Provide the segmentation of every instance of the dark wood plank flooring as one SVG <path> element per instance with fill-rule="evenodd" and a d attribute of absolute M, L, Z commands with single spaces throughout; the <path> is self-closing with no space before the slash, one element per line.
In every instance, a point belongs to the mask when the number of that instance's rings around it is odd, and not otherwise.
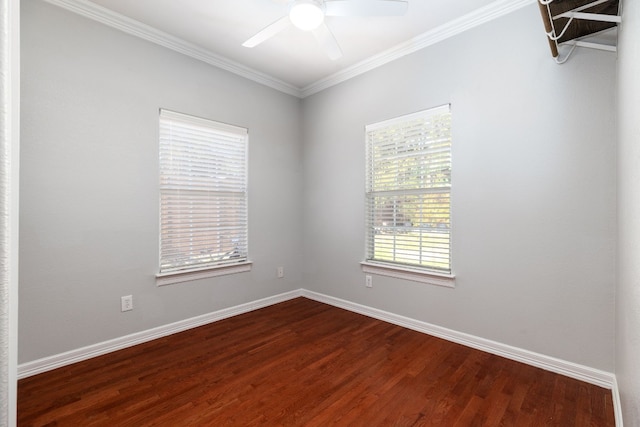
<path fill-rule="evenodd" d="M 614 425 L 611 392 L 602 388 L 307 299 L 299 298 L 21 380 L 18 385 L 18 426 L 250 426 L 255 425 L 312 426 L 610 426 Z"/>

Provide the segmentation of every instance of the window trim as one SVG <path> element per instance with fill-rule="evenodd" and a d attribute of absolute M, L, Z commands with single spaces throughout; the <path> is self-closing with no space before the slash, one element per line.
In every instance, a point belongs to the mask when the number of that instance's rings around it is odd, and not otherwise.
<path fill-rule="evenodd" d="M 407 267 L 396 264 L 389 264 L 380 262 L 368 261 L 362 261 L 361 264 L 362 273 L 367 273 L 391 277 L 401 279 L 433 285 L 451 288 L 455 288 L 455 275 L 432 270 Z"/>
<path fill-rule="evenodd" d="M 451 197 L 454 189 L 450 186 L 448 190 L 449 198 L 449 271 L 441 271 L 427 266 L 411 265 L 382 260 L 368 259 L 370 233 L 368 220 L 366 221 L 365 244 L 365 259 L 360 263 L 363 272 L 408 280 L 451 288 L 455 287 L 455 276 L 453 266 L 452 247 L 453 249 L 451 218 L 452 210 Z M 445 112 L 451 113 L 451 104 L 446 104 L 411 113 L 374 123 L 365 126 L 365 149 L 366 153 L 365 174 L 368 183 L 369 176 L 369 141 L 368 132 L 373 131 L 427 116 L 435 115 Z M 368 206 L 369 183 L 365 189 L 365 202 L 367 206 L 365 214 L 369 219 L 370 213 Z M 451 160 L 452 152 L 450 145 L 449 154 Z M 450 128 L 450 137 L 452 132 Z"/>
<path fill-rule="evenodd" d="M 252 261 L 243 261 L 233 265 L 225 265 L 203 268 L 203 269 L 184 271 L 177 271 L 156 274 L 156 286 L 162 286 L 208 278 L 251 271 L 252 265 Z"/>
<path fill-rule="evenodd" d="M 247 225 L 243 235 L 246 239 L 246 256 L 238 260 L 219 264 L 192 266 L 187 268 L 164 271 L 160 268 L 162 264 L 162 232 L 159 228 L 159 241 L 158 252 L 159 258 L 158 271 L 155 277 L 157 286 L 161 286 L 195 280 L 250 271 L 252 267 L 252 262 L 249 258 L 248 248 L 249 240 L 248 209 L 248 170 L 249 142 L 248 129 L 241 127 L 165 109 L 159 109 L 159 116 L 160 124 L 158 138 L 160 142 L 162 135 L 162 119 L 176 120 L 185 124 L 192 124 L 196 126 L 204 126 L 217 132 L 233 134 L 240 136 L 244 139 L 243 147 L 244 153 L 244 179 L 245 183 L 244 194 L 244 200 L 246 216 L 244 220 Z M 158 193 L 159 199 L 159 227 L 162 225 L 161 185 L 159 181 Z M 159 173 L 163 167 L 159 166 Z"/>

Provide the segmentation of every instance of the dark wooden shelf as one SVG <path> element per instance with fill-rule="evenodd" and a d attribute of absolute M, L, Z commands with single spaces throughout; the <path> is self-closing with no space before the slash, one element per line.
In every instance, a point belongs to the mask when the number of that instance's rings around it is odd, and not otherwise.
<path fill-rule="evenodd" d="M 615 44 L 603 44 L 598 41 L 589 43 L 585 42 L 591 36 L 602 34 L 603 32 L 616 29 L 620 21 L 619 12 L 620 7 L 619 0 L 553 0 L 549 2 L 545 0 L 538 0 L 540 11 L 547 34 L 551 51 L 553 58 L 559 58 L 561 45 L 567 45 L 571 47 L 571 51 L 576 46 L 583 46 L 613 51 L 617 50 Z"/>

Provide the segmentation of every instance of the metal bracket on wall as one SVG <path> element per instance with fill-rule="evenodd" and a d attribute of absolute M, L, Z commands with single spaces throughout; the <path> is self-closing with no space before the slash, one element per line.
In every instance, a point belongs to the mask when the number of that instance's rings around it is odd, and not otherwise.
<path fill-rule="evenodd" d="M 539 6 L 552 55 L 558 64 L 566 62 L 577 47 L 582 47 L 613 52 L 617 51 L 617 26 L 621 21 L 619 14 L 619 0 L 598 0 L 594 1 L 576 0 L 539 0 Z M 561 56 L 560 50 L 565 51 Z"/>

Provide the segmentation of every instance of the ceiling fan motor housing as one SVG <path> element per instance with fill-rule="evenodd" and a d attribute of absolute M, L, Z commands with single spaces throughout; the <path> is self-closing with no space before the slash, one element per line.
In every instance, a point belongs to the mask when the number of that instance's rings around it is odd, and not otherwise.
<path fill-rule="evenodd" d="M 324 22 L 324 10 L 322 2 L 311 0 L 296 0 L 291 3 L 289 10 L 289 18 L 293 24 L 293 25 L 302 30 L 309 31 L 316 29 Z"/>

